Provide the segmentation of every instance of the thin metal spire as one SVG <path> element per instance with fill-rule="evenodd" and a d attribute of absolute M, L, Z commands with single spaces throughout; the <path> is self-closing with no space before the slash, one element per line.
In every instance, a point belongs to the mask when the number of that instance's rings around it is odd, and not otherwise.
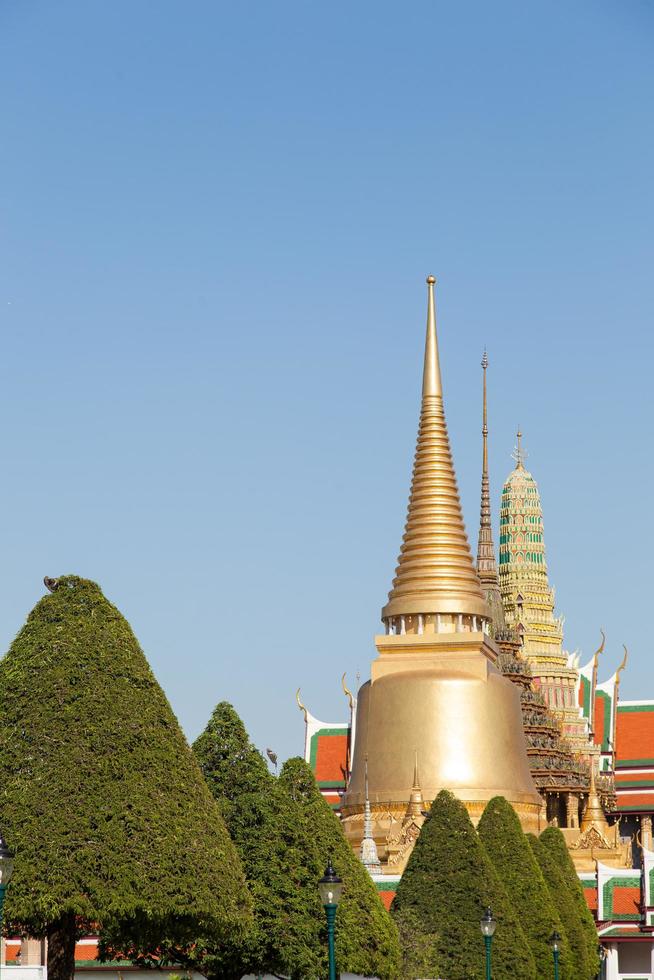
<path fill-rule="evenodd" d="M 381 864 L 379 860 L 377 848 L 372 829 L 372 817 L 369 798 L 368 781 L 368 760 L 366 755 L 365 762 L 365 792 L 363 836 L 360 847 L 359 856 L 362 863 L 371 875 L 381 873 Z"/>
<path fill-rule="evenodd" d="M 512 458 L 516 461 L 516 469 L 524 469 L 524 462 L 528 454 L 522 449 L 522 433 L 520 427 L 518 427 L 517 436 L 517 443 L 512 454 Z"/>
<path fill-rule="evenodd" d="M 484 351 L 481 363 L 483 373 L 482 424 L 482 440 L 483 444 L 481 489 L 480 522 L 477 555 L 477 572 L 492 614 L 492 619 L 495 630 L 505 626 L 504 612 L 501 597 L 492 530 L 488 457 L 487 371 L 489 362 L 486 349 Z"/>

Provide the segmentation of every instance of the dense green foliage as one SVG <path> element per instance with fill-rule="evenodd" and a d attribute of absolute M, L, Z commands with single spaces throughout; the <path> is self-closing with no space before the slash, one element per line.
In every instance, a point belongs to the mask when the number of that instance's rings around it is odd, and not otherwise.
<path fill-rule="evenodd" d="M 397 976 L 399 968 L 400 954 L 397 933 L 394 923 L 378 897 L 375 885 L 343 834 L 340 822 L 320 793 L 310 768 L 303 759 L 297 758 L 286 761 L 278 780 L 295 806 L 297 821 L 285 830 L 287 845 L 294 850 L 297 861 L 294 871 L 297 885 L 301 889 L 313 923 L 320 923 L 318 934 L 313 924 L 314 944 L 312 949 L 313 969 L 304 971 L 297 964 L 292 950 L 296 940 L 290 938 L 286 959 L 286 972 L 294 977 L 326 977 L 324 914 L 317 891 L 317 882 L 324 872 L 328 857 L 332 856 L 334 866 L 343 881 L 343 896 L 336 915 L 336 957 L 339 971 L 378 977 L 383 980 Z M 294 932 L 294 924 L 289 922 L 290 931 Z"/>
<path fill-rule="evenodd" d="M 553 932 L 557 931 L 563 939 L 560 957 L 560 980 L 576 980 L 580 975 L 580 964 L 573 962 L 572 953 L 561 921 L 544 878 L 515 811 L 504 797 L 495 797 L 487 805 L 477 827 L 478 834 L 515 910 L 519 913 L 521 923 L 534 958 L 538 977 L 547 977 L 553 969 L 553 955 L 550 942 Z"/>
<path fill-rule="evenodd" d="M 599 970 L 598 943 L 598 937 L 596 925 L 592 914 L 587 905 L 582 886 L 565 842 L 565 838 L 558 828 L 549 827 L 540 835 L 540 842 L 557 863 L 559 867 L 579 923 L 580 934 L 583 939 L 589 971 L 589 976 L 594 977 Z"/>
<path fill-rule="evenodd" d="M 396 974 L 400 951 L 393 923 L 377 896 L 373 883 L 345 840 L 338 820 L 322 797 L 309 767 L 301 760 L 289 760 L 278 779 L 273 778 L 258 750 L 251 744 L 241 720 L 229 703 L 218 704 L 206 729 L 193 746 L 206 779 L 219 804 L 242 860 L 254 900 L 254 930 L 242 940 L 237 957 L 227 958 L 223 950 L 207 949 L 197 964 L 206 975 L 223 977 L 266 972 L 311 980 L 327 975 L 325 914 L 316 888 L 330 853 L 345 885 L 336 923 L 336 954 L 340 970 L 387 978 Z"/>
<path fill-rule="evenodd" d="M 492 943 L 494 980 L 536 980 L 537 975 L 533 957 L 518 918 L 471 822 L 465 806 L 448 791 L 442 790 L 433 803 L 398 887 L 392 910 L 402 934 L 418 930 L 430 952 L 428 964 L 422 963 L 421 976 L 446 977 L 450 980 L 482 980 L 485 976 L 484 944 L 480 929 L 480 920 L 486 907 L 490 906 L 497 921 L 497 930 Z M 412 956 L 404 954 L 409 966 L 408 979 L 414 977 Z"/>
<path fill-rule="evenodd" d="M 0 771 L 2 830 L 17 856 L 5 911 L 11 928 L 33 936 L 54 935 L 57 925 L 90 930 L 100 925 L 115 945 L 133 955 L 157 948 L 162 943 L 185 945 L 204 932 L 218 940 L 241 932 L 250 918 L 250 903 L 240 861 L 198 765 L 128 623 L 93 582 L 70 575 L 36 605 L 0 666 Z"/>
<path fill-rule="evenodd" d="M 595 938 L 595 950 L 589 951 L 586 934 L 583 927 L 579 910 L 574 896 L 571 892 L 559 859 L 543 842 L 543 834 L 539 839 L 533 835 L 527 835 L 529 843 L 535 855 L 558 911 L 571 947 L 573 959 L 577 967 L 577 980 L 590 980 L 595 977 L 597 972 L 596 959 L 597 938 Z"/>
<path fill-rule="evenodd" d="M 241 856 L 254 905 L 254 927 L 231 947 L 210 944 L 204 949 L 198 949 L 197 966 L 208 977 L 239 977 L 244 974 L 283 973 L 285 966 L 285 950 L 289 919 L 305 918 L 306 910 L 293 881 L 292 872 L 297 859 L 285 842 L 284 827 L 296 819 L 292 802 L 269 771 L 263 757 L 251 743 L 242 722 L 231 705 L 223 701 L 216 707 L 206 728 L 192 747 L 211 791 L 219 805 L 233 840 Z"/>

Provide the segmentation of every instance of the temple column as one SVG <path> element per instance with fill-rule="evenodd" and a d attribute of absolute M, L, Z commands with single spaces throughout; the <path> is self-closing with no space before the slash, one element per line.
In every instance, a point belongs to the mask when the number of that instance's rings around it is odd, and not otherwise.
<path fill-rule="evenodd" d="M 566 800 L 566 826 L 569 828 L 579 828 L 579 804 L 577 795 L 573 793 L 568 793 Z"/>
<path fill-rule="evenodd" d="M 648 850 L 652 850 L 652 818 L 651 814 L 643 814 L 640 819 L 641 831 L 641 843 L 644 848 Z"/>
<path fill-rule="evenodd" d="M 618 949 L 616 943 L 606 945 L 607 955 L 604 964 L 604 975 L 603 980 L 619 980 L 618 961 Z"/>

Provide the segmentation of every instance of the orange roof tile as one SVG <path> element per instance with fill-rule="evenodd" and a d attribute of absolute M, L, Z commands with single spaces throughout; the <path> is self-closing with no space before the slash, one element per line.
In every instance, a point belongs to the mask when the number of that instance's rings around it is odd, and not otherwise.
<path fill-rule="evenodd" d="M 318 735 L 316 736 L 317 742 L 314 774 L 317 782 L 344 782 L 347 769 L 347 760 L 348 738 L 347 734 Z"/>

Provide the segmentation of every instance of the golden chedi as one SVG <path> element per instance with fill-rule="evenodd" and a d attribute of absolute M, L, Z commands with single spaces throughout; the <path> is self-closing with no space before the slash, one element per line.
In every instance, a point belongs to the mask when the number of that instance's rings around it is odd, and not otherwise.
<path fill-rule="evenodd" d="M 464 525 L 444 413 L 434 306 L 434 278 L 429 276 L 427 328 L 420 422 L 406 526 L 398 564 L 388 603 L 381 612 L 386 634 L 374 638 L 379 656 L 372 664 L 371 679 L 359 691 L 352 773 L 342 807 L 345 832 L 356 849 L 361 841 L 366 798 L 365 769 L 367 760 L 369 798 L 374 834 L 382 864 L 389 874 L 402 869 L 388 863 L 387 841 L 395 841 L 413 791 L 416 751 L 420 760 L 420 791 L 427 807 L 442 788 L 448 788 L 464 801 L 475 821 L 489 799 L 502 794 L 516 809 L 526 830 L 541 830 L 542 801 L 531 778 L 522 726 L 519 692 L 494 666 L 498 651 L 489 633 L 490 612 L 475 570 Z"/>

